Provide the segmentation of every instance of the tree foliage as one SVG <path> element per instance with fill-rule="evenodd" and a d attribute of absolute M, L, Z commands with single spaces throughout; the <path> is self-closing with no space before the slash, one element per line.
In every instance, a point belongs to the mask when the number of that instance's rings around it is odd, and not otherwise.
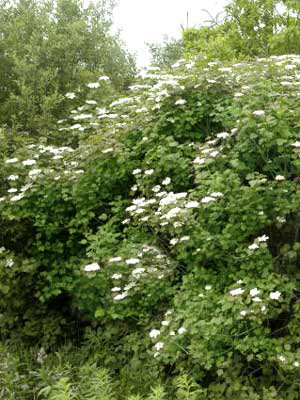
<path fill-rule="evenodd" d="M 148 43 L 147 45 L 151 55 L 151 65 L 161 68 L 169 68 L 177 61 L 182 58 L 183 54 L 183 43 L 181 39 L 169 38 L 166 35 L 161 43 Z"/>
<path fill-rule="evenodd" d="M 299 41 L 300 13 L 299 3 L 294 1 L 264 0 L 233 0 L 229 5 L 225 7 L 225 16 L 223 21 L 215 23 L 210 26 L 205 26 L 198 29 L 194 28 L 186 30 L 183 35 L 184 46 L 186 54 L 198 54 L 206 57 L 211 60 L 217 58 L 222 60 L 245 59 L 249 59 L 255 57 L 263 57 L 273 55 L 300 53 Z"/>
<path fill-rule="evenodd" d="M 131 80 L 134 74 L 134 63 L 117 36 L 110 33 L 111 22 L 112 2 L 103 0 L 84 8 L 82 1 L 74 0 L 43 1 L 29 0 L 23 0 L 13 3 L 5 0 L 1 0 L 0 9 L 0 38 L 1 76 L 0 81 L 1 95 L 0 122 L 30 135 L 47 135 L 54 122 L 64 117 L 68 110 L 67 100 L 64 94 L 78 90 L 80 94 L 79 99 L 85 98 L 87 92 L 86 83 L 97 80 L 100 75 L 107 75 L 111 78 L 113 86 L 116 91 L 124 90 Z"/>

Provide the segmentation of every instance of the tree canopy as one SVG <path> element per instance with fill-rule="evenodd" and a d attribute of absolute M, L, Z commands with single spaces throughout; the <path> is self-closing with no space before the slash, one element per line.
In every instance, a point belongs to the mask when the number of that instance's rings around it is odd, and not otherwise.
<path fill-rule="evenodd" d="M 64 117 L 67 112 L 67 101 L 65 94 L 76 90 L 80 92 L 79 99 L 84 98 L 87 92 L 86 84 L 98 79 L 102 74 L 110 77 L 114 89 L 117 93 L 125 89 L 132 80 L 135 72 L 135 66 L 133 58 L 125 49 L 117 35 L 111 34 L 110 30 L 112 22 L 111 17 L 113 2 L 106 0 L 101 0 L 84 8 L 82 1 L 78 0 L 39 1 L 33 0 L 22 0 L 12 3 L 6 0 L 1 0 L 0 7 L 0 35 L 1 69 L 0 83 L 1 91 L 0 122 L 21 131 L 39 135 L 45 134 L 52 127 L 54 122 Z"/>

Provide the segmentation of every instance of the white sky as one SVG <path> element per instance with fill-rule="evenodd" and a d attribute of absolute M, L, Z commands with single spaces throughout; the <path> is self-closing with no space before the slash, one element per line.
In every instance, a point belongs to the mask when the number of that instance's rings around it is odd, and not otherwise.
<path fill-rule="evenodd" d="M 198 26 L 205 21 L 210 19 L 209 15 L 203 10 L 205 9 L 209 11 L 211 15 L 215 17 L 220 12 L 222 12 L 224 6 L 230 2 L 230 0 L 119 0 L 119 3 L 114 12 L 114 21 L 116 30 L 120 29 L 122 38 L 131 52 L 136 52 L 137 56 L 138 66 L 145 66 L 149 61 L 150 57 L 146 47 L 145 42 L 160 42 L 165 34 L 171 37 L 179 38 L 181 35 L 181 25 L 186 27 L 187 23 L 187 11 L 189 14 L 189 27 Z"/>

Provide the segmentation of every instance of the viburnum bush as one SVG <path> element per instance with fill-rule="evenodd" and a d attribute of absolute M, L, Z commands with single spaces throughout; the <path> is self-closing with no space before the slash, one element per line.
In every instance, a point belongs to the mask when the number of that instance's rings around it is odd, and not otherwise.
<path fill-rule="evenodd" d="M 114 100 L 108 108 L 98 107 L 91 94 L 85 104 L 72 111 L 69 121 L 62 121 L 58 126 L 62 135 L 76 137 L 79 146 L 56 147 L 48 143 L 30 143 L 5 156 L 1 163 L 1 253 L 0 286 L 1 330 L 7 334 L 19 329 L 28 336 L 53 338 L 53 320 L 59 336 L 71 317 L 98 328 L 106 367 L 121 368 L 134 358 L 136 370 L 146 362 L 159 365 L 162 376 L 188 372 L 199 386 L 199 399 L 233 398 L 248 399 L 298 399 L 300 371 L 299 298 L 300 225 L 299 210 L 300 148 L 298 111 L 300 104 L 300 56 L 290 55 L 226 65 L 216 62 L 178 62 L 165 74 L 154 68 L 142 74 L 127 96 Z M 90 84 L 91 91 L 99 89 L 99 82 Z"/>

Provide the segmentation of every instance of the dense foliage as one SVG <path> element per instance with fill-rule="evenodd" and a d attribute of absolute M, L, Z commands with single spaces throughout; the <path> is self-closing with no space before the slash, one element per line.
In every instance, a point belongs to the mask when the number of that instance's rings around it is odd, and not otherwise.
<path fill-rule="evenodd" d="M 217 19 L 212 21 L 209 26 L 203 26 L 199 29 L 193 28 L 185 30 L 183 34 L 183 45 L 187 56 L 195 55 L 205 57 L 209 60 L 219 59 L 220 60 L 233 60 L 250 59 L 254 57 L 264 57 L 274 55 L 281 55 L 294 53 L 299 54 L 300 50 L 300 5 L 299 1 L 263 0 L 232 0 L 225 8 L 225 16 L 222 21 Z"/>
<path fill-rule="evenodd" d="M 78 382 L 88 376 L 103 385 L 111 374 L 108 398 L 128 398 L 133 394 L 149 395 L 152 399 L 177 398 L 198 399 L 232 399 L 295 400 L 299 398 L 300 353 L 299 348 L 299 172 L 299 111 L 300 60 L 299 56 L 281 56 L 234 64 L 178 61 L 169 73 L 160 73 L 153 67 L 130 88 L 130 94 L 114 100 L 105 108 L 93 100 L 93 92 L 110 85 L 109 79 L 102 76 L 100 81 L 89 83 L 90 93 L 87 101 L 72 111 L 69 118 L 57 125 L 65 137 L 71 135 L 79 145 L 58 147 L 34 142 L 24 144 L 8 154 L 2 144 L 0 209 L 1 221 L 0 289 L 1 337 L 15 343 L 21 334 L 24 342 L 37 341 L 43 346 L 42 366 L 30 375 L 35 362 L 29 354 L 20 374 L 31 376 L 24 393 L 39 389 L 41 398 L 68 398 L 95 399 L 97 394 L 82 394 L 84 389 Z M 75 340 L 77 335 L 85 340 L 79 363 L 69 350 L 62 359 L 52 359 L 51 350 L 62 338 Z M 8 348 L 3 350 L 5 363 L 16 363 Z M 149 394 L 156 381 L 161 394 Z M 47 377 L 45 371 L 52 367 L 55 378 Z M 173 380 L 180 377 L 183 390 Z M 1 379 L 8 380 L 9 366 Z M 114 394 L 114 381 L 119 393 Z M 95 375 L 87 372 L 95 367 Z"/>
<path fill-rule="evenodd" d="M 66 96 L 72 97 L 74 91 L 77 95 L 71 107 L 86 98 L 87 84 L 102 75 L 111 77 L 113 90 L 119 92 L 125 89 L 132 80 L 135 72 L 133 59 L 124 48 L 118 36 L 111 33 L 111 17 L 113 2 L 106 0 L 100 0 L 85 7 L 81 0 L 59 0 L 55 1 L 33 0 L 20 0 L 16 2 L 0 0 L 0 124 L 5 124 L 13 130 L 13 137 L 17 131 L 24 137 L 43 136 L 48 139 L 57 119 L 64 118 L 70 111 L 70 102 Z M 99 99 L 106 102 L 108 93 L 101 93 Z M 51 140 L 62 142 L 52 131 Z"/>
<path fill-rule="evenodd" d="M 151 56 L 151 65 L 158 67 L 162 69 L 170 68 L 174 63 L 183 57 L 183 40 L 181 39 L 170 38 L 166 35 L 160 43 L 155 42 L 151 43 L 147 43 L 147 46 L 150 52 Z"/>
<path fill-rule="evenodd" d="M 77 0 L 40 1 L 24 0 L 14 3 L 0 2 L 0 300 L 0 399 L 98 400 L 230 400 L 298 400 L 300 371 L 299 325 L 300 298 L 298 265 L 300 258 L 300 218 L 299 209 L 300 151 L 299 126 L 300 56 L 285 53 L 299 53 L 299 6 L 297 1 L 257 0 L 234 0 L 227 8 L 224 23 L 184 31 L 183 42 L 188 60 L 181 59 L 182 41 L 165 40 L 161 45 L 152 45 L 153 66 L 133 79 L 134 63 L 117 36 L 110 34 L 112 2 L 103 0 L 86 8 Z"/>

